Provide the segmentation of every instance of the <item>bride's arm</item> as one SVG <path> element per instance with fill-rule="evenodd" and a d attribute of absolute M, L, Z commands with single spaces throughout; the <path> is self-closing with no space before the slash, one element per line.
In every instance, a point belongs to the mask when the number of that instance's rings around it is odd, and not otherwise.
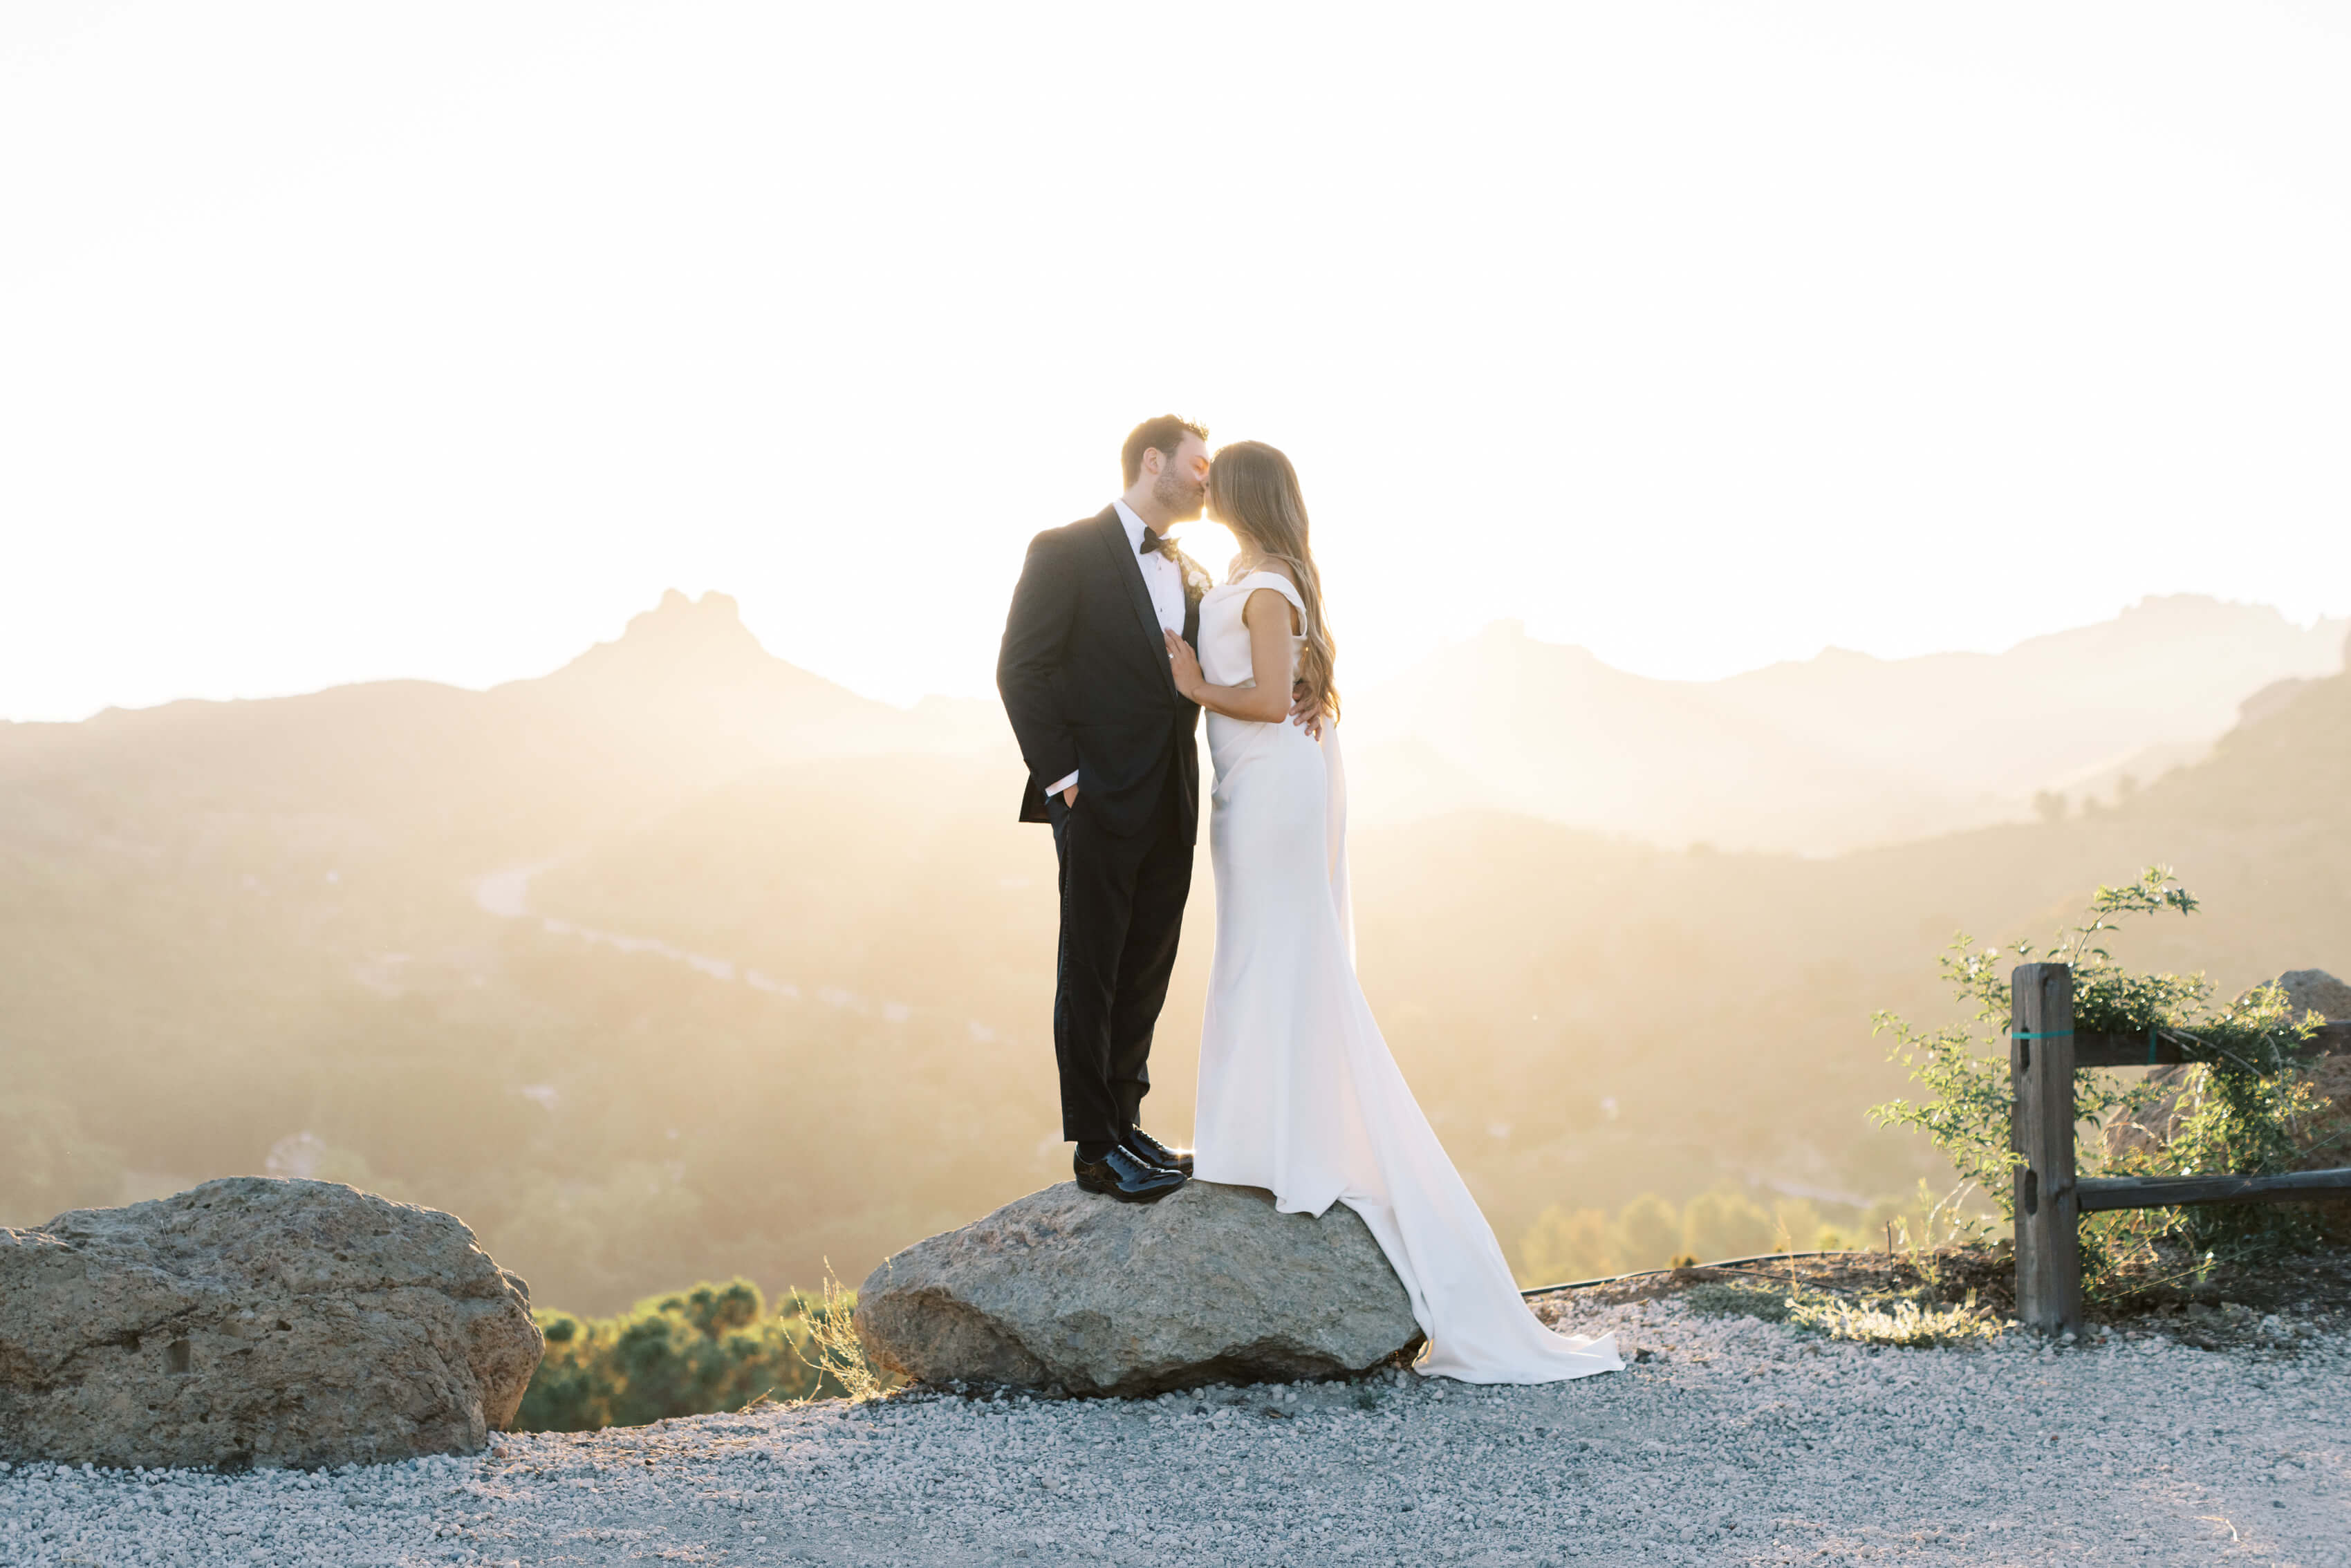
<path fill-rule="evenodd" d="M 1177 633 L 1165 632 L 1176 687 L 1183 696 L 1212 711 L 1234 718 L 1263 723 L 1276 723 L 1289 716 L 1291 702 L 1288 680 L 1263 681 L 1253 686 L 1218 686 L 1207 684 L 1192 649 Z M 1261 589 L 1251 592 L 1244 606 L 1243 622 L 1250 635 L 1252 671 L 1286 671 L 1290 662 L 1291 607 L 1277 591 Z"/>

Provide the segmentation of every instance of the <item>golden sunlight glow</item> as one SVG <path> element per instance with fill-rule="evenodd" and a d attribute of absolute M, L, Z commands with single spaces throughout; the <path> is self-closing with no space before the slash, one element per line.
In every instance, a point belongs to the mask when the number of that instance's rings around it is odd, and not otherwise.
<path fill-rule="evenodd" d="M 1223 582 L 1238 545 L 1228 528 L 1204 518 L 1177 526 L 1175 532 L 1178 547 L 1207 571 L 1213 581 Z"/>
<path fill-rule="evenodd" d="M 0 250 L 0 719 L 70 719 L 193 696 L 264 696 L 395 676 L 482 688 L 552 671 L 675 588 L 729 595 L 768 652 L 868 697 L 996 704 L 993 665 L 1029 540 L 1116 494 L 1123 436 L 1161 411 L 1282 448 L 1301 473 L 1351 694 L 1364 695 L 1499 622 L 1642 676 L 1708 681 L 1840 647 L 1886 657 L 2002 647 L 2183 590 L 2276 607 L 2298 625 L 2351 609 L 2351 474 L 2336 456 L 2351 408 L 2351 204 L 2335 200 L 2351 137 L 2351 37 L 2325 6 L 2073 6 L 1782 7 L 1500 6 L 1478 26 L 1332 28 L 1320 8 L 1209 4 L 1172 40 L 1155 16 L 1075 5 L 929 8 L 914 48 L 894 11 L 751 4 L 340 6 L 117 4 L 0 7 L 0 195 L 20 241 Z M 1134 143 L 1069 130 L 1069 84 L 1115 81 L 1144 55 L 1181 91 L 1187 166 L 1284 172 L 1217 183 L 1217 230 L 1250 242 L 1134 244 Z M 956 431 L 982 408 L 1012 434 L 981 483 Z M 1186 547 L 1221 571 L 1230 541 L 1196 523 Z M 1181 299 L 1174 327 L 1139 328 L 1136 301 Z"/>

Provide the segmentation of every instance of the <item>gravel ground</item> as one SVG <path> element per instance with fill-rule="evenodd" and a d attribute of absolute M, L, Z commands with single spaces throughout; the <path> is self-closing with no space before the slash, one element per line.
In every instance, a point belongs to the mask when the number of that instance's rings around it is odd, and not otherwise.
<path fill-rule="evenodd" d="M 41 1465 L 0 1469 L 0 1561 L 10 1564 L 440 1563 L 977 1564 L 1454 1563 L 1495 1564 L 1879 1563 L 1932 1564 L 2200 1563 L 2231 1557 L 2322 1568 L 2351 1564 L 2351 1343 L 2342 1318 L 2246 1318 L 2239 1342 L 2217 1352 L 2128 1331 L 2055 1350 L 2017 1333 L 1981 1349 L 1867 1351 L 1745 1319 L 1706 1318 L 1670 1300 L 1569 1306 L 1565 1322 L 1587 1333 L 1614 1327 L 1633 1360 L 1625 1373 L 1550 1386 L 1483 1390 L 1407 1376 L 1292 1388 L 1217 1388 L 1155 1401 L 1055 1404 L 912 1392 L 864 1406 L 776 1406 L 589 1435 L 507 1436 L 493 1455 L 319 1473 L 89 1472 Z"/>

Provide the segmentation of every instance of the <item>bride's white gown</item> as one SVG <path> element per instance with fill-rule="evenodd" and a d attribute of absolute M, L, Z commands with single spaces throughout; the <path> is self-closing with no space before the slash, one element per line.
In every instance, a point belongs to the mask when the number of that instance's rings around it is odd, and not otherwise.
<path fill-rule="evenodd" d="M 1596 1341 L 1552 1333 L 1525 1306 L 1497 1240 L 1396 1067 L 1357 984 L 1346 858 L 1344 780 L 1335 725 L 1318 742 L 1295 724 L 1246 722 L 1210 713 L 1207 728 L 1215 766 L 1211 828 L 1217 926 L 1202 1042 L 1195 1142 L 1197 1179 L 1271 1190 L 1281 1211 L 1320 1215 L 1335 1200 L 1361 1215 L 1404 1283 L 1427 1343 L 1416 1364 L 1421 1373 L 1478 1383 L 1541 1383 L 1620 1369 L 1613 1335 Z M 1243 606 L 1255 590 L 1275 589 L 1306 614 L 1295 587 L 1276 572 L 1254 572 L 1208 591 L 1200 607 L 1197 650 L 1206 680 L 1225 686 L 1254 685 Z"/>

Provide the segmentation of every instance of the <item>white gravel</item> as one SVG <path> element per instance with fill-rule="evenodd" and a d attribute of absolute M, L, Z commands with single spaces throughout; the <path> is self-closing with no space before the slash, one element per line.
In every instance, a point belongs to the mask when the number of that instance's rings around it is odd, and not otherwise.
<path fill-rule="evenodd" d="M 1708 1319 L 1669 1302 L 1585 1311 L 1569 1321 L 1586 1333 L 1612 1326 L 1642 1358 L 1621 1374 L 1544 1387 L 1482 1390 L 1413 1378 L 1292 1388 L 1219 1388 L 1152 1402 L 1053 1404 L 914 1394 L 864 1406 L 779 1406 L 596 1434 L 508 1436 L 492 1456 L 319 1473 L 92 1472 L 37 1464 L 0 1470 L 0 1563 L 14 1564 L 468 1563 L 1225 1564 L 1877 1563 L 1938 1564 L 2202 1563 L 2237 1556 L 2309 1568 L 2351 1565 L 2351 1342 L 2341 1321 L 2262 1320 L 2242 1346 L 2215 1354 L 2137 1334 L 2051 1351 L 2019 1333 L 1984 1349 L 1868 1352 L 1749 1320 Z"/>

